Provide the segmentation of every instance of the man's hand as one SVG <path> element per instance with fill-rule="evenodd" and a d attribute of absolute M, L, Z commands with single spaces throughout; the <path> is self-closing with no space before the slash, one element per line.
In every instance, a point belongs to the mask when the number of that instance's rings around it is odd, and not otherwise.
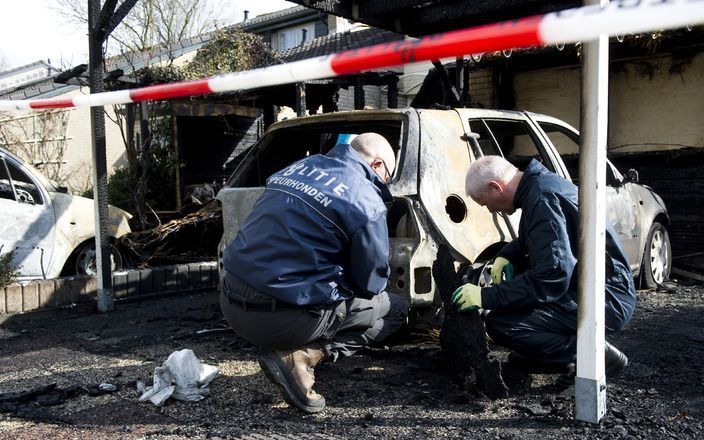
<path fill-rule="evenodd" d="M 491 276 L 493 284 L 500 284 L 504 279 L 504 275 L 506 281 L 512 280 L 514 272 L 514 268 L 511 262 L 504 257 L 500 257 L 500 256 L 495 259 L 491 269 Z"/>
<path fill-rule="evenodd" d="M 458 309 L 460 311 L 476 310 L 482 307 L 481 291 L 481 287 L 470 283 L 467 283 L 460 287 L 452 294 L 451 301 Z"/>

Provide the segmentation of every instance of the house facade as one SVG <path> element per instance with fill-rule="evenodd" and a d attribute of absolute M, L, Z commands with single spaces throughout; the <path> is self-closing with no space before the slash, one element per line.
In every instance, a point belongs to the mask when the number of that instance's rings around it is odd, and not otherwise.
<path fill-rule="evenodd" d="M 90 108 L 66 108 L 39 112 L 33 111 L 21 111 L 9 113 L 0 113 L 0 145 L 12 151 L 60 185 L 69 187 L 73 193 L 80 194 L 92 188 L 92 163 L 90 117 Z M 0 90 L 0 99 L 15 100 L 69 97 L 88 93 L 88 87 L 54 83 L 57 73 L 39 78 L 18 87 Z M 105 108 L 108 121 L 106 125 L 107 161 L 110 170 L 125 165 L 124 148 L 119 127 L 109 120 L 116 120 L 114 110 L 110 107 Z"/>
<path fill-rule="evenodd" d="M 368 75 L 331 82 L 316 82 L 306 85 L 290 85 L 256 92 L 246 96 L 218 97 L 212 100 L 173 100 L 160 103 L 138 104 L 129 109 L 132 118 L 124 118 L 125 110 L 106 107 L 106 154 L 109 173 L 128 165 L 127 140 L 140 144 L 153 134 L 144 130 L 156 119 L 160 120 L 160 131 L 167 136 L 181 164 L 177 169 L 177 185 L 175 196 L 177 207 L 187 195 L 190 186 L 205 183 L 219 185 L 229 175 L 239 154 L 254 143 L 270 123 L 278 119 L 324 111 L 359 108 L 378 108 L 390 105 L 387 97 L 391 92 L 393 106 L 406 105 L 405 99 L 399 100 L 394 78 L 384 75 Z M 5 145 L 59 183 L 77 193 L 82 193 L 92 187 L 90 109 L 70 108 L 55 111 L 0 114 L 0 144 Z M 243 31 L 257 34 L 278 51 L 281 61 L 285 62 L 403 38 L 400 34 L 357 26 L 348 20 L 302 6 L 294 7 L 250 18 L 246 15 L 243 21 L 233 26 Z M 183 65 L 191 61 L 199 49 L 211 42 L 215 36 L 215 32 L 187 39 L 167 47 L 141 53 L 133 53 L 107 60 L 105 89 L 112 90 L 129 87 L 137 80 L 133 73 L 146 66 Z M 77 66 L 69 72 L 55 72 L 11 89 L 0 90 L 0 99 L 39 99 L 88 94 L 86 66 Z"/>
<path fill-rule="evenodd" d="M 30 83 L 53 76 L 52 74 L 60 70 L 50 65 L 49 62 L 38 61 L 33 63 L 8 70 L 0 72 L 0 91 L 18 88 Z"/>

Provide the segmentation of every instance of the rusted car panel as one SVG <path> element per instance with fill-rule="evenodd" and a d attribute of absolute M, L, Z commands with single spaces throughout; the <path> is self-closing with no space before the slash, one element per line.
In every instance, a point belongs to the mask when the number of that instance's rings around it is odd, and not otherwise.
<path fill-rule="evenodd" d="M 375 131 L 385 136 L 396 152 L 397 168 L 388 186 L 395 199 L 388 213 L 391 275 L 388 289 L 408 298 L 415 308 L 440 304 L 431 268 L 440 243 L 448 244 L 457 260 L 475 264 L 490 260 L 503 245 L 514 237 L 520 217 L 520 210 L 509 217 L 492 214 L 466 196 L 464 186 L 467 167 L 476 157 L 487 154 L 502 154 L 521 168 L 534 157 L 560 175 L 570 178 L 569 170 L 540 124 L 544 122 L 558 124 L 576 137 L 577 131 L 557 119 L 529 113 L 477 109 L 420 110 L 408 109 L 342 112 L 286 120 L 272 125 L 261 140 L 251 148 L 217 197 L 223 207 L 224 231 L 219 253 L 234 237 L 262 191 L 267 177 L 287 165 L 310 154 L 324 153 L 334 146 L 339 135 Z M 633 269 L 639 268 L 643 259 L 642 231 L 657 218 L 668 216 L 663 203 L 655 196 L 656 203 L 645 200 L 641 194 L 646 188 L 636 184 L 631 188 L 614 167 L 614 179 L 618 184 L 610 190 L 618 207 L 610 208 L 619 232 L 633 239 L 626 245 Z"/>
<path fill-rule="evenodd" d="M 242 225 L 251 212 L 255 203 L 264 191 L 264 187 L 244 188 L 236 188 L 226 187 L 219 191 L 216 197 L 222 206 L 223 214 L 223 236 L 220 242 L 218 251 L 219 261 L 222 257 L 224 246 L 232 241 Z M 219 272 L 221 282 L 223 274 L 221 269 Z M 220 260 L 220 268 L 222 268 L 222 264 Z"/>
<path fill-rule="evenodd" d="M 423 133 L 420 149 L 421 156 L 419 169 L 420 181 L 420 198 L 433 226 L 448 243 L 454 251 L 470 261 L 474 261 L 490 245 L 510 235 L 505 222 L 496 220 L 495 216 L 476 204 L 465 192 L 465 175 L 474 155 L 463 131 L 447 129 L 451 127 L 462 128 L 458 123 L 462 116 L 454 111 L 446 111 L 420 110 Z M 482 231 L 481 235 L 475 232 Z"/>
<path fill-rule="evenodd" d="M 19 279 L 48 278 L 58 278 L 63 272 L 69 274 L 75 273 L 70 261 L 83 252 L 82 256 L 91 253 L 94 246 L 95 226 L 94 205 L 91 199 L 70 195 L 45 177 L 38 171 L 8 151 L 0 148 L 0 208 L 4 217 L 0 229 L 0 253 L 13 251 L 13 263 L 19 270 Z M 116 238 L 130 231 L 128 221 L 131 216 L 123 210 L 110 206 L 109 233 L 111 237 Z"/>

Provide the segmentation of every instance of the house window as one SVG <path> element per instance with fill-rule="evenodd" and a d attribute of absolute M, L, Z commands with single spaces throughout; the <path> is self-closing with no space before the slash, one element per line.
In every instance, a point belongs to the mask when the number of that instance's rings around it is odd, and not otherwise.
<path fill-rule="evenodd" d="M 315 28 L 313 23 L 310 24 L 283 29 L 274 33 L 271 40 L 273 48 L 280 51 L 296 47 L 314 38 L 315 34 Z"/>

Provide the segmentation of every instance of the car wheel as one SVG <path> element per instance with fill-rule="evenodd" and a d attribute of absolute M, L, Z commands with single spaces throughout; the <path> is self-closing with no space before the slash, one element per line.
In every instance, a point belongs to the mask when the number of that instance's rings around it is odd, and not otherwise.
<path fill-rule="evenodd" d="M 97 265 L 95 245 L 92 241 L 82 246 L 76 253 L 74 268 L 75 268 L 75 275 L 97 275 Z M 111 268 L 113 271 L 121 269 L 123 266 L 122 258 L 119 252 L 112 246 L 110 246 L 111 252 L 110 258 L 111 260 Z"/>
<path fill-rule="evenodd" d="M 641 279 L 643 286 L 647 288 L 654 288 L 661 284 L 669 278 L 672 258 L 670 241 L 668 232 L 665 226 L 659 222 L 654 222 L 651 227 L 647 238 L 643 263 Z"/>

